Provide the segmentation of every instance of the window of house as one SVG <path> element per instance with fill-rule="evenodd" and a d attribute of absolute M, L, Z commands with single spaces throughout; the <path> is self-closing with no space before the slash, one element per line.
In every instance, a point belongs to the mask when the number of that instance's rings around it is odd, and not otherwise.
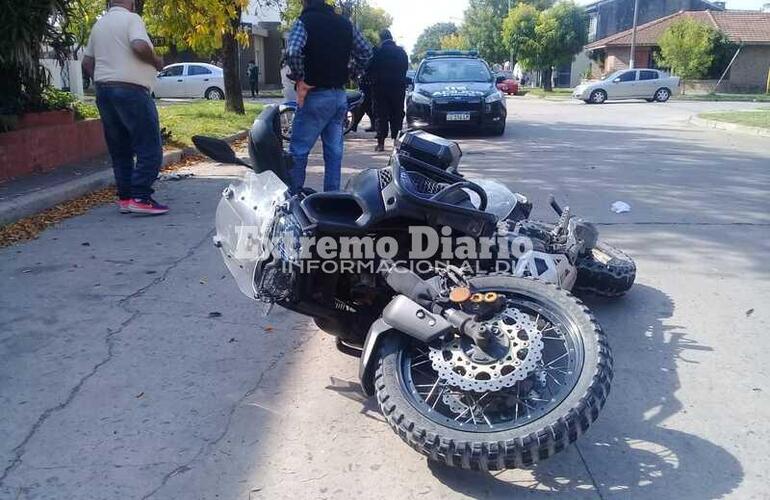
<path fill-rule="evenodd" d="M 213 73 L 207 68 L 202 66 L 194 65 L 190 65 L 188 69 L 188 75 L 192 76 L 199 75 L 207 75 Z"/>
<path fill-rule="evenodd" d="M 590 42 L 595 40 L 597 33 L 598 17 L 596 14 L 592 14 L 589 19 L 588 40 Z"/>
<path fill-rule="evenodd" d="M 658 73 L 655 71 L 645 70 L 641 70 L 639 76 L 639 80 L 653 80 L 658 79 Z"/>

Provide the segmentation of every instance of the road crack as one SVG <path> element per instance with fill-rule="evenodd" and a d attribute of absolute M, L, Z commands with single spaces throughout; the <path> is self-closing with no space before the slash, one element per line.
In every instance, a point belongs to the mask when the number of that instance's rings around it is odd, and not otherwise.
<path fill-rule="evenodd" d="M 584 457 L 582 452 L 577 444 L 574 444 L 581 461 L 582 462 L 591 482 L 594 487 L 599 500 L 604 500 L 604 497 L 599 486 L 599 485 L 589 467 L 587 462 Z"/>
<path fill-rule="evenodd" d="M 314 337 L 314 332 L 310 331 L 304 331 L 300 337 L 287 349 L 280 353 L 276 354 L 270 362 L 262 371 L 260 375 L 253 385 L 232 405 L 227 415 L 226 422 L 221 432 L 216 435 L 212 440 L 206 440 L 197 453 L 187 462 L 175 468 L 163 476 L 159 485 L 142 497 L 142 500 L 146 500 L 152 497 L 167 485 L 171 479 L 192 469 L 193 464 L 209 454 L 229 433 L 235 413 L 249 397 L 253 395 L 261 386 L 265 376 L 270 372 L 288 355 L 294 353 L 306 343 Z"/>
<path fill-rule="evenodd" d="M 181 257 L 172 262 L 160 275 L 145 286 L 118 301 L 117 305 L 125 312 L 129 314 L 128 318 L 121 323 L 117 329 L 113 330 L 108 329 L 105 339 L 107 350 L 106 356 L 91 368 L 68 393 L 64 401 L 52 407 L 48 408 L 40 415 L 24 438 L 12 451 L 13 457 L 0 476 L 0 486 L 2 486 L 11 473 L 21 465 L 28 444 L 51 416 L 65 409 L 72 403 L 83 387 L 100 369 L 112 360 L 114 353 L 114 338 L 121 333 L 137 318 L 142 314 L 137 310 L 131 310 L 128 305 L 131 300 L 141 296 L 150 289 L 166 280 L 169 274 L 173 270 L 185 260 L 189 258 L 210 238 L 214 230 L 210 230 L 202 240 L 198 242 Z"/>

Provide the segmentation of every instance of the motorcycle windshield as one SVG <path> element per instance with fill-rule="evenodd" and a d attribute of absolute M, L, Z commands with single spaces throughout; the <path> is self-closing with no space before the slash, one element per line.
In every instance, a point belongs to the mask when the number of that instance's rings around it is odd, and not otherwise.
<path fill-rule="evenodd" d="M 270 256 L 271 230 L 275 216 L 276 208 L 286 200 L 287 187 L 272 170 L 260 173 L 248 171 L 241 182 L 232 185 L 224 191 L 216 213 L 216 229 L 215 244 L 219 247 L 226 266 L 235 279 L 241 291 L 250 298 L 255 299 L 257 295 L 254 288 L 256 268 Z"/>
<path fill-rule="evenodd" d="M 481 187 L 486 192 L 488 200 L 487 206 L 485 212 L 494 214 L 498 219 L 503 220 L 507 218 L 513 211 L 517 203 L 517 199 L 514 193 L 510 189 L 500 182 L 492 179 L 469 179 L 473 182 Z M 476 193 L 468 189 L 464 189 L 470 196 L 472 204 L 478 209 L 480 206 L 480 197 Z"/>

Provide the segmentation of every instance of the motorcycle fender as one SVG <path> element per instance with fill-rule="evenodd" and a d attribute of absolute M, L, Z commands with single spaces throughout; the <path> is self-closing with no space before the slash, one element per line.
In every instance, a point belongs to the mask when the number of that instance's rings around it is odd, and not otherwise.
<path fill-rule="evenodd" d="M 382 318 L 375 321 L 370 328 L 363 349 L 360 362 L 359 375 L 362 387 L 366 395 L 370 396 L 374 394 L 373 377 L 377 361 L 377 351 L 380 343 L 387 334 L 399 334 L 406 335 L 426 344 L 452 331 L 453 327 L 446 319 L 429 311 L 405 296 L 399 295 L 392 300 L 384 310 Z"/>

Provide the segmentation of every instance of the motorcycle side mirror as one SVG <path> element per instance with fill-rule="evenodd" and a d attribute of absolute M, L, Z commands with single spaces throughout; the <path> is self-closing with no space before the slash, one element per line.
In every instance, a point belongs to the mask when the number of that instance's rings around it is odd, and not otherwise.
<path fill-rule="evenodd" d="M 227 142 L 223 140 L 215 138 L 203 136 L 192 136 L 192 142 L 199 151 L 208 157 L 218 162 L 226 164 L 233 164 L 246 166 L 250 166 L 242 160 L 238 158 L 233 150 Z"/>

